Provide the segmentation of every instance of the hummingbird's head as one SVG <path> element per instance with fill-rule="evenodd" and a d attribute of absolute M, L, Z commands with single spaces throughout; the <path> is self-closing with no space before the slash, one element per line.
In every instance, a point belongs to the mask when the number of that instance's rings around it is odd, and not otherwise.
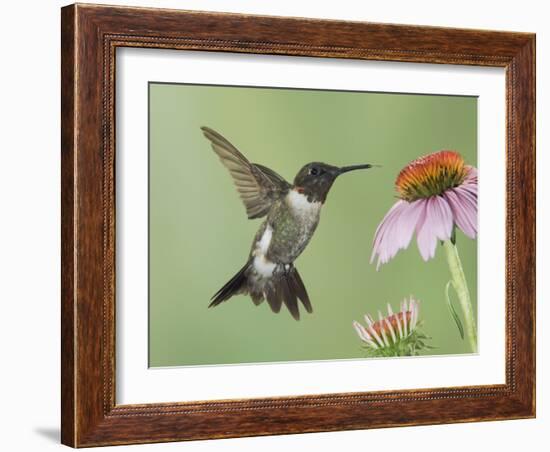
<path fill-rule="evenodd" d="M 319 201 L 324 202 L 329 191 L 336 178 L 340 175 L 354 170 L 371 168 L 373 165 L 369 164 L 355 165 L 342 167 L 338 167 L 319 162 L 311 162 L 302 167 L 294 179 L 294 189 L 307 196 L 310 202 Z"/>

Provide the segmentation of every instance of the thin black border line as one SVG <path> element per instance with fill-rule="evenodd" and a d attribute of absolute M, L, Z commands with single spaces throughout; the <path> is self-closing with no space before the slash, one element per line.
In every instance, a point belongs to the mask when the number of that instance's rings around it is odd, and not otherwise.
<path fill-rule="evenodd" d="M 402 95 L 432 96 L 443 97 L 472 98 L 479 99 L 480 95 L 472 95 L 429 93 L 400 92 L 386 91 L 355 90 L 326 88 L 307 88 L 284 86 L 249 85 L 227 84 L 192 83 L 190 82 L 170 82 L 151 80 L 148 83 L 149 88 L 151 84 L 162 85 L 191 86 L 204 87 L 229 88 L 245 88 L 262 89 L 285 90 L 304 91 L 349 93 L 364 94 Z"/>
<path fill-rule="evenodd" d="M 151 262 L 151 213 L 150 211 L 151 199 L 150 193 L 151 187 L 151 109 L 151 82 L 147 82 L 147 87 L 147 317 L 147 368 L 151 369 Z"/>

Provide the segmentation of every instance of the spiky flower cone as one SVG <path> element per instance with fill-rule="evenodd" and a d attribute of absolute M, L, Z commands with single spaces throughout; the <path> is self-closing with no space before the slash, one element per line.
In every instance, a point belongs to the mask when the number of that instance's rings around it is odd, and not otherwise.
<path fill-rule="evenodd" d="M 376 321 L 368 314 L 365 315 L 365 326 L 354 320 L 353 325 L 367 352 L 367 356 L 372 357 L 411 356 L 418 355 L 422 349 L 431 348 L 425 342 L 428 338 L 419 329 L 419 302 L 411 297 L 409 300 L 403 300 L 401 304 L 401 310 L 396 313 L 393 312 L 390 304 L 387 305 L 388 314 L 384 317 L 380 311 L 378 313 L 378 320 Z"/>

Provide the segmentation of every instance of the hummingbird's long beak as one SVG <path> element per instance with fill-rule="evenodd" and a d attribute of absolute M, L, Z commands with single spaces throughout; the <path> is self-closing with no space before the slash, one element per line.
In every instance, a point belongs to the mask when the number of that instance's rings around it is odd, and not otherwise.
<path fill-rule="evenodd" d="M 378 167 L 379 165 L 366 164 L 363 164 L 359 165 L 355 165 L 347 166 L 339 168 L 338 173 L 338 174 L 342 174 L 348 172 L 361 169 L 368 169 L 374 167 Z"/>

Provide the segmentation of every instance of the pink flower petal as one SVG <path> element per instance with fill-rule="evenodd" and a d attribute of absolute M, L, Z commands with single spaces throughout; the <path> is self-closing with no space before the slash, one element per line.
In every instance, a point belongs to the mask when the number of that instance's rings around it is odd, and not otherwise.
<path fill-rule="evenodd" d="M 405 201 L 400 200 L 392 206 L 392 207 L 384 217 L 376 229 L 374 238 L 373 243 L 373 253 L 371 257 L 371 264 L 374 258 L 376 251 L 380 244 L 385 234 L 389 224 L 391 224 L 393 219 L 404 207 Z"/>
<path fill-rule="evenodd" d="M 409 245 L 418 220 L 423 210 L 422 204 L 422 200 L 409 203 L 400 199 L 392 208 L 384 218 L 377 229 L 375 236 L 373 247 L 373 252 L 371 258 L 371 264 L 377 254 L 378 255 L 377 270 L 381 265 L 386 263 L 396 255 L 399 250 L 406 249 Z"/>
<path fill-rule="evenodd" d="M 458 187 L 447 191 L 444 195 L 452 210 L 455 224 L 470 238 L 474 239 L 477 235 L 477 197 L 475 197 L 468 191 L 462 187 Z"/>
<path fill-rule="evenodd" d="M 443 198 L 439 196 L 433 196 L 426 200 L 425 211 L 421 222 L 418 223 L 417 230 L 417 243 L 422 258 L 426 261 L 434 257 L 437 243 L 437 240 L 448 240 L 451 235 L 453 224 L 453 217 L 451 209 L 447 201 Z"/>
<path fill-rule="evenodd" d="M 447 240 L 451 237 L 453 225 L 453 217 L 451 209 L 447 201 L 441 196 L 435 196 L 431 198 L 428 207 L 427 214 L 431 216 L 435 219 L 435 223 L 436 235 L 439 240 Z"/>
<path fill-rule="evenodd" d="M 477 185 L 462 185 L 453 189 L 456 190 L 460 190 L 466 192 L 472 199 L 474 203 L 477 203 L 477 198 L 478 192 Z"/>
<path fill-rule="evenodd" d="M 435 255 L 435 250 L 437 242 L 437 238 L 433 232 L 430 228 L 431 224 L 426 217 L 426 213 L 424 213 L 422 219 L 422 223 L 420 223 L 416 230 L 417 236 L 417 243 L 419 251 L 424 261 L 427 261 Z"/>
<path fill-rule="evenodd" d="M 478 172 L 477 168 L 470 166 L 466 166 L 468 172 L 463 184 L 469 184 L 467 185 L 473 184 L 477 185 L 478 181 Z"/>
<path fill-rule="evenodd" d="M 366 330 L 359 322 L 355 321 L 353 321 L 353 326 L 355 329 L 358 335 L 361 339 L 362 340 L 366 342 L 371 340 L 370 336 Z"/>
<path fill-rule="evenodd" d="M 468 173 L 465 179 L 459 188 L 460 188 L 466 191 L 470 194 L 476 197 L 477 201 L 478 187 L 478 172 L 476 168 L 472 167 L 468 167 Z"/>
<path fill-rule="evenodd" d="M 472 186 L 462 185 L 451 189 L 451 190 L 459 196 L 461 200 L 462 200 L 476 206 L 477 204 L 477 190 Z"/>

